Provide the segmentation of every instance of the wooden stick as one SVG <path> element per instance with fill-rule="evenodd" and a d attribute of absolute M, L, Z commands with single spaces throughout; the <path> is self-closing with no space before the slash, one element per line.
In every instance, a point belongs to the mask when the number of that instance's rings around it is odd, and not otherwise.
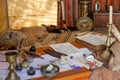
<path fill-rule="evenodd" d="M 30 51 L 25 50 L 24 51 L 26 54 L 31 56 L 32 57 L 37 57 L 43 59 L 44 59 L 44 58 L 37 54 L 29 52 Z"/>
<path fill-rule="evenodd" d="M 43 51 L 47 52 L 46 53 L 54 57 L 61 58 L 62 55 L 66 56 L 68 55 L 58 52 L 57 52 L 53 50 L 47 49 Z"/>

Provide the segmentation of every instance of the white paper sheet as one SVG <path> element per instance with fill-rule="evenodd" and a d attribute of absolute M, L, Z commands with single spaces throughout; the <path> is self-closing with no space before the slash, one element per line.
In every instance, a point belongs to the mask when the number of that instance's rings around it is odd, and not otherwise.
<path fill-rule="evenodd" d="M 50 45 L 54 50 L 65 54 L 78 53 L 79 51 L 79 49 L 70 43 L 68 42 L 64 43 L 54 44 Z"/>
<path fill-rule="evenodd" d="M 75 56 L 73 57 L 79 58 L 83 56 L 83 54 L 92 54 L 92 52 L 86 48 L 81 48 L 77 50 L 80 52 L 76 53 L 72 53 L 67 56 Z"/>
<path fill-rule="evenodd" d="M 5 61 L 6 61 L 6 58 L 4 54 L 0 54 L 0 62 Z"/>
<path fill-rule="evenodd" d="M 41 65 L 50 64 L 50 62 L 55 60 L 56 62 L 56 60 L 59 61 L 58 59 L 49 55 L 43 55 L 45 56 L 41 56 L 45 58 L 46 59 L 35 58 L 33 61 L 33 63 L 30 63 L 30 66 L 33 66 L 35 68 L 40 68 Z M 31 78 L 39 77 L 43 75 L 41 73 L 40 70 L 36 70 L 36 74 L 32 76 L 27 75 L 27 73 L 26 73 L 28 69 L 27 67 L 26 69 L 24 69 L 21 71 L 16 71 L 18 76 L 20 76 L 21 79 L 19 80 L 25 80 Z M 3 62 L 1 64 L 0 62 L 0 67 L 3 66 L 5 66 L 0 69 L 4 69 L 2 70 L 0 70 L 0 75 L 1 73 L 0 78 L 3 78 L 3 80 L 6 78 L 9 71 L 8 70 L 3 70 L 5 69 L 8 69 L 8 64 L 6 64 L 7 63 Z M 81 66 L 79 65 L 81 64 L 74 62 L 76 61 L 70 61 L 69 64 L 63 65 L 58 64 L 58 65 L 60 68 L 60 72 L 71 69 L 73 69 L 69 66 L 70 64 L 75 65 L 73 64 Z M 3 72 L 5 73 L 2 73 Z"/>
<path fill-rule="evenodd" d="M 0 62 L 0 70 L 3 69 L 8 69 L 9 65 L 9 63 L 7 62 Z"/>
<path fill-rule="evenodd" d="M 34 58 L 33 62 L 29 64 L 31 65 L 29 66 L 33 66 L 35 68 L 40 68 L 41 65 L 50 64 L 52 60 L 53 61 L 57 61 L 58 64 L 57 64 L 60 68 L 60 72 L 67 70 L 73 69 L 69 66 L 72 65 L 76 65 L 82 67 L 82 65 L 78 62 L 73 59 L 69 59 L 69 60 L 68 64 L 64 64 L 64 65 L 59 64 L 59 59 L 51 56 L 47 54 L 42 56 L 44 59 L 38 58 Z M 32 76 L 27 75 L 27 72 L 28 68 L 25 69 L 23 69 L 23 70 L 19 72 L 20 71 L 16 71 L 18 76 L 20 76 L 21 79 L 19 80 L 25 80 L 31 78 L 39 77 L 43 75 L 41 74 L 40 70 L 36 70 L 36 74 Z M 76 47 L 73 48 L 76 50 L 72 51 L 72 53 L 70 52 L 68 52 L 68 57 L 72 56 L 77 57 L 81 57 L 84 53 L 88 54 L 92 53 L 86 48 L 77 49 Z M 0 70 L 0 78 L 4 78 L 2 79 L 5 80 L 5 78 L 6 78 L 9 71 L 8 70 L 4 70 L 4 67 L 3 69 L 2 67 L 3 70 Z M 5 64 L 7 65 L 6 68 L 8 67 L 8 64 L 4 63 L 3 61 L 1 64 L 0 62 L 0 67 L 4 65 L 5 67 Z M 67 43 L 64 44 L 67 44 L 73 47 L 71 44 Z M 64 52 L 67 52 L 67 50 L 71 49 L 68 47 L 70 49 L 65 49 L 66 51 Z M 75 51 L 76 54 L 74 54 Z M 4 72 L 4 73 L 1 72 L 5 71 Z"/>
<path fill-rule="evenodd" d="M 5 79 L 7 76 L 9 72 L 9 70 L 0 70 L 0 80 L 5 80 Z"/>
<path fill-rule="evenodd" d="M 106 35 L 102 35 L 90 33 L 87 34 L 83 35 L 80 35 L 76 37 L 76 38 L 83 41 L 87 42 L 94 45 L 105 45 L 106 43 L 107 36 Z M 111 37 L 111 45 L 116 39 L 112 37 Z"/>
<path fill-rule="evenodd" d="M 50 61 L 53 60 L 58 59 L 56 58 L 51 56 L 47 54 L 45 55 L 41 56 L 45 58 L 44 59 L 38 58 L 34 58 L 33 62 L 29 64 L 31 65 L 29 66 L 33 66 L 35 68 L 40 68 L 41 65 L 50 64 Z M 31 78 L 39 77 L 43 75 L 41 73 L 40 70 L 36 70 L 36 74 L 32 76 L 27 75 L 27 72 L 28 68 L 25 68 L 21 71 L 16 71 L 17 75 L 22 79 L 19 80 L 25 80 Z M 4 80 L 5 80 L 5 79 L 7 76 L 9 71 L 7 70 L 9 65 L 9 63 L 5 62 L 0 62 L 0 80 L 2 78 Z"/>

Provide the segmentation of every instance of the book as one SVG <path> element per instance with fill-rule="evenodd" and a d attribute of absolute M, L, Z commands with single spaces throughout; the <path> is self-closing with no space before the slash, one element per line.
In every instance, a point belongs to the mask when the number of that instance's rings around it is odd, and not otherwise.
<path fill-rule="evenodd" d="M 104 33 L 91 32 L 87 32 L 85 33 L 86 32 L 82 33 L 76 37 L 75 41 L 85 46 L 94 50 L 101 50 L 106 48 L 106 45 L 107 35 L 103 34 Z M 115 40 L 115 38 L 111 37 L 111 45 Z"/>

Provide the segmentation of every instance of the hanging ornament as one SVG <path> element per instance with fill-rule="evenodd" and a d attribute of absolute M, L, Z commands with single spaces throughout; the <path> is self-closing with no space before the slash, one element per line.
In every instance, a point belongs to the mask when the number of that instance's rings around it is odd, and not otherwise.
<path fill-rule="evenodd" d="M 96 0 L 95 5 L 95 12 L 99 12 L 100 10 L 100 4 L 99 0 Z"/>

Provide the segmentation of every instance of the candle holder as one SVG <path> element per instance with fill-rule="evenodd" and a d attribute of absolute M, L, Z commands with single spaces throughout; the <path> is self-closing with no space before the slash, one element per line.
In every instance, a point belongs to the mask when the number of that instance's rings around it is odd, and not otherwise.
<path fill-rule="evenodd" d="M 106 49 L 103 51 L 104 52 L 99 55 L 104 59 L 108 61 L 110 59 L 111 53 L 110 49 L 109 48 L 111 44 L 111 30 L 112 24 L 109 24 L 107 25 L 108 29 L 107 37 L 106 44 Z"/>
<path fill-rule="evenodd" d="M 88 17 L 88 15 L 89 11 L 88 13 L 89 9 L 90 6 L 89 6 L 91 2 L 91 0 L 81 0 L 79 1 L 81 5 L 81 17 L 76 21 L 76 25 L 77 29 L 81 32 L 90 31 L 92 30 L 94 25 L 93 26 L 93 22 L 92 19 Z"/>
<path fill-rule="evenodd" d="M 91 2 L 91 0 L 80 0 L 81 8 L 81 17 L 82 17 L 87 14 L 88 14 L 89 9 L 88 11 L 89 7 L 89 6 Z"/>
<path fill-rule="evenodd" d="M 16 62 L 17 53 L 15 52 L 7 52 L 6 55 L 6 60 L 9 64 L 10 63 L 9 69 L 10 71 L 6 79 L 4 80 L 20 80 L 20 76 L 19 78 L 14 70 L 15 67 L 14 66 L 15 60 Z"/>

